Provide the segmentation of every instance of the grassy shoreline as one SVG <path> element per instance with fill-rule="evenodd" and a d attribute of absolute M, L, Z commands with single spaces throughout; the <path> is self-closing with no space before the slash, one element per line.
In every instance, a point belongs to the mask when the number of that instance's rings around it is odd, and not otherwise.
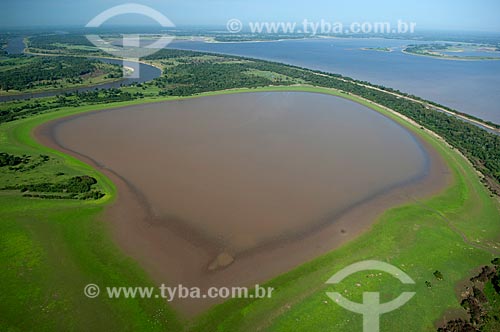
<path fill-rule="evenodd" d="M 220 90 L 189 97 L 160 97 L 103 105 L 93 105 L 47 113 L 34 117 L 0 125 L 0 149 L 14 153 L 40 151 L 55 157 L 61 163 L 58 167 L 80 170 L 98 178 L 108 196 L 97 202 L 60 202 L 28 200 L 0 193 L 1 218 L 9 221 L 0 225 L 0 244 L 13 250 L 0 255 L 0 266 L 12 269 L 9 262 L 27 262 L 22 267 L 39 276 L 50 275 L 42 281 L 32 280 L 31 288 L 24 289 L 27 280 L 18 280 L 8 272 L 0 289 L 7 299 L 1 306 L 1 311 L 9 313 L 0 320 L 0 328 L 5 329 L 20 324 L 22 330 L 53 330 L 63 326 L 84 331 L 90 324 L 81 317 L 92 317 L 96 330 L 127 330 L 126 326 L 148 331 L 181 331 L 181 324 L 175 313 L 159 300 L 86 300 L 82 293 L 84 283 L 74 284 L 72 280 L 83 280 L 102 285 L 124 285 L 128 286 L 151 285 L 149 279 L 136 264 L 123 256 L 109 238 L 109 229 L 98 219 L 105 206 L 112 202 L 117 193 L 113 184 L 102 174 L 76 159 L 45 147 L 35 141 L 32 132 L 36 127 L 46 122 L 68 116 L 91 111 L 145 103 L 194 98 L 211 95 L 269 91 L 300 91 L 332 94 L 363 104 L 391 118 L 411 130 L 431 144 L 445 159 L 452 169 L 455 182 L 444 192 L 427 200 L 389 210 L 373 225 L 372 230 L 339 249 L 305 264 L 266 283 L 279 291 L 271 300 L 232 300 L 210 310 L 189 326 L 192 331 L 249 331 L 260 327 L 277 331 L 292 328 L 297 331 L 323 330 L 329 326 L 352 329 L 346 319 L 362 324 L 359 316 L 347 313 L 333 303 L 325 304 L 324 283 L 334 271 L 353 261 L 371 258 L 385 260 L 400 266 L 417 280 L 418 293 L 428 296 L 416 297 L 416 301 L 423 314 L 416 317 L 408 308 L 386 315 L 392 319 L 384 330 L 397 330 L 397 326 L 403 322 L 417 330 L 432 330 L 430 322 L 437 320 L 444 311 L 458 306 L 453 293 L 454 284 L 468 276 L 475 267 L 488 262 L 494 253 L 474 247 L 464 242 L 461 235 L 488 248 L 499 245 L 500 226 L 498 201 L 490 197 L 470 164 L 436 137 L 383 108 L 358 97 L 330 89 L 305 86 Z M 446 278 L 430 291 L 423 286 L 424 278 L 431 279 L 429 268 L 441 270 Z M 35 292 L 34 303 L 46 306 L 47 301 L 50 309 L 42 312 L 26 309 L 26 297 Z M 383 281 L 381 287 L 389 293 L 399 294 L 401 285 L 391 289 L 394 285 Z M 46 291 L 47 279 L 62 280 L 63 286 L 56 283 Z M 7 243 L 7 234 L 16 234 L 19 243 Z M 360 290 L 353 289 L 351 298 L 359 300 Z M 50 252 L 67 258 L 62 261 L 55 261 Z M 19 312 L 30 314 L 30 319 L 23 320 Z M 54 297 L 60 288 L 64 289 L 63 296 Z M 374 281 L 367 282 L 370 287 L 381 286 Z M 456 259 L 455 264 L 446 263 L 449 257 Z M 83 309 L 76 307 L 82 300 L 86 303 Z M 437 238 L 442 241 L 441 247 L 435 248 Z M 25 297 L 19 298 L 18 291 L 22 289 Z M 426 262 L 426 257 L 433 262 L 431 268 Z M 418 244 L 411 242 L 421 238 L 423 242 Z M 89 240 L 94 236 L 99 240 L 95 243 Z M 469 223 L 469 218 L 476 220 L 474 224 Z M 448 250 L 457 251 L 453 256 Z"/>

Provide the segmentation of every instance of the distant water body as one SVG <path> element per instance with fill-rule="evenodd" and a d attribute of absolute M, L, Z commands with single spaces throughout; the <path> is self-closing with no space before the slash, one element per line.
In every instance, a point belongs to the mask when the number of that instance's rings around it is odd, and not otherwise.
<path fill-rule="evenodd" d="M 311 39 L 307 40 L 292 40 L 268 42 L 220 43 L 209 43 L 190 41 L 177 41 L 170 45 L 171 48 L 215 52 L 256 58 L 286 63 L 303 67 L 335 73 L 393 88 L 431 100 L 465 113 L 500 124 L 500 61 L 491 60 L 479 61 L 463 61 L 439 59 L 429 57 L 410 55 L 402 53 L 404 46 L 418 42 L 409 40 L 369 39 Z M 374 50 L 363 50 L 363 48 L 393 48 L 392 53 Z"/>
<path fill-rule="evenodd" d="M 12 38 L 9 40 L 5 49 L 9 54 L 21 54 L 23 53 L 26 46 L 24 42 L 24 37 L 20 36 L 22 37 L 16 37 Z"/>

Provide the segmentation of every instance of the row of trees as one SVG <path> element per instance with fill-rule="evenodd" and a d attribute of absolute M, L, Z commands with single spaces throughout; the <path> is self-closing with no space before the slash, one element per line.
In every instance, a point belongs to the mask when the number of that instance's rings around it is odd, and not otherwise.
<path fill-rule="evenodd" d="M 19 190 L 23 193 L 23 197 L 50 199 L 78 199 L 82 200 L 99 199 L 105 195 L 99 190 L 94 188 L 98 181 L 94 178 L 89 176 L 76 176 L 64 181 L 56 183 L 47 183 L 31 184 L 15 186 L 3 189 L 12 189 Z"/>
<path fill-rule="evenodd" d="M 54 193 L 85 193 L 91 191 L 93 185 L 97 184 L 97 179 L 87 176 L 75 176 L 64 182 L 56 183 L 46 183 L 36 184 L 24 185 L 19 188 L 21 192 L 25 192 L 29 191 L 31 192 Z"/>
<path fill-rule="evenodd" d="M 0 167 L 4 167 L 9 166 L 11 167 L 16 166 L 22 164 L 28 163 L 30 159 L 30 157 L 25 155 L 21 156 L 12 155 L 7 153 L 0 153 Z"/>

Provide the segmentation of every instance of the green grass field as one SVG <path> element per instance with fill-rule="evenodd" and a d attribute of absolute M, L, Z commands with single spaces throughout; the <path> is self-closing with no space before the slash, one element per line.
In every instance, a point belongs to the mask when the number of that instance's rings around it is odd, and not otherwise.
<path fill-rule="evenodd" d="M 204 331 L 361 331 L 362 316 L 345 311 L 329 299 L 324 292 L 338 290 L 351 300 L 360 302 L 363 291 L 382 291 L 382 303 L 397 297 L 402 290 L 415 291 L 416 295 L 407 306 L 381 317 L 381 331 L 434 331 L 434 323 L 446 310 L 460 307 L 455 292 L 456 283 L 471 276 L 475 269 L 500 255 L 500 215 L 498 199 L 491 197 L 468 162 L 430 134 L 363 100 L 332 90 L 303 86 L 295 87 L 229 90 L 221 93 L 269 91 L 308 91 L 338 95 L 366 105 L 392 118 L 419 134 L 436 148 L 450 166 L 454 180 L 451 186 L 435 197 L 389 210 L 374 224 L 370 231 L 339 249 L 303 265 L 266 283 L 276 289 L 272 299 L 231 300 L 210 310 L 192 322 L 184 322 L 164 303 L 157 299 L 87 299 L 83 294 L 84 284 L 93 283 L 104 286 L 148 286 L 152 284 L 136 263 L 124 256 L 112 242 L 107 224 L 102 221 L 102 212 L 116 194 L 113 184 L 95 170 L 79 161 L 44 147 L 35 142 L 31 134 L 33 128 L 49 120 L 98 108 L 108 108 L 175 98 L 154 98 L 125 103 L 82 107 L 49 113 L 0 125 L 0 151 L 19 154 L 47 154 L 52 158 L 44 167 L 41 175 L 49 178 L 59 172 L 91 175 L 98 179 L 102 190 L 108 194 L 103 200 L 86 202 L 26 199 L 13 192 L 0 192 L 0 297 L 0 331 Z M 386 275 L 367 277 L 368 272 L 355 274 L 336 286 L 324 284 L 335 272 L 352 263 L 368 259 L 382 260 L 398 266 L 416 281 L 416 286 L 402 285 L 395 279 Z M 445 278 L 440 282 L 432 275 L 438 269 Z M 1 173 L 0 186 L 4 185 L 8 175 Z M 432 282 L 429 289 L 424 281 Z M 214 92 L 203 95 L 221 94 Z"/>

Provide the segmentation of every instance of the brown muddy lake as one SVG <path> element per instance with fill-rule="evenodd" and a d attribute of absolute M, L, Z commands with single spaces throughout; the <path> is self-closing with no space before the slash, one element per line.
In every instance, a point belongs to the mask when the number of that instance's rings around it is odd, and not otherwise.
<path fill-rule="evenodd" d="M 117 240 L 128 254 L 142 262 L 143 266 L 159 281 L 204 286 L 261 282 L 331 249 L 369 226 L 379 214 L 388 208 L 408 200 L 409 195 L 424 196 L 442 187 L 445 170 L 440 160 L 421 140 L 392 120 L 362 105 L 334 96 L 301 92 L 260 92 L 206 97 L 133 106 L 84 114 L 54 122 L 45 127 L 44 132 L 57 147 L 99 167 L 118 184 L 119 198 L 106 217 L 111 220 Z M 199 310 L 199 306 L 187 305 L 186 313 Z"/>

